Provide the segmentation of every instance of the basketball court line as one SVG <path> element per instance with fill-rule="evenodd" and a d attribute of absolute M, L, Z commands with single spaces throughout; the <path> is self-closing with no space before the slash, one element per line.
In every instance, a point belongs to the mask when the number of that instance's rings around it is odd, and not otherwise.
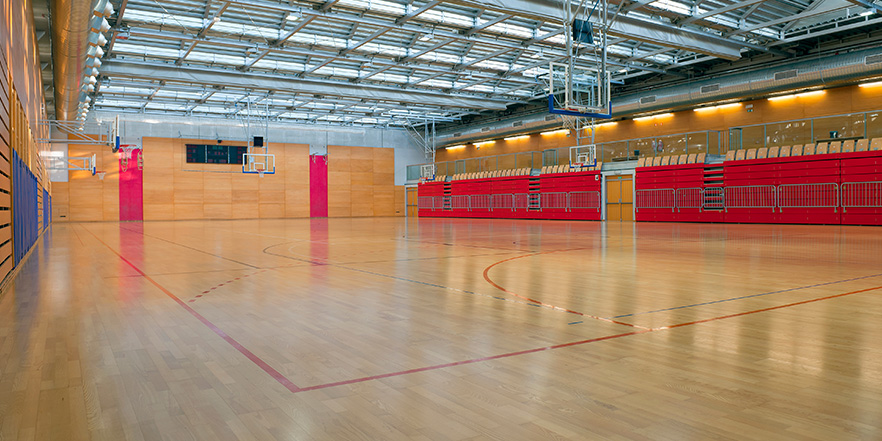
<path fill-rule="evenodd" d="M 89 230 L 82 226 L 81 227 L 112 252 L 180 306 L 269 375 L 281 385 L 293 393 L 317 390 L 338 386 L 359 383 L 379 379 L 401 376 L 414 373 L 425 372 L 450 367 L 459 366 L 564 348 L 630 336 L 689 326 L 765 312 L 878 290 L 882 289 L 882 285 L 874 287 L 797 302 L 706 319 L 676 324 L 658 328 L 646 329 L 641 329 L 629 332 L 530 349 L 465 360 L 352 379 L 304 387 L 299 387 L 252 352 L 246 348 L 145 273 Z"/>
<path fill-rule="evenodd" d="M 133 233 L 137 233 L 143 236 L 152 238 L 158 240 L 173 244 L 178 246 L 209 255 L 225 260 L 255 269 L 261 269 L 260 267 L 228 258 L 192 247 L 178 243 L 159 237 L 147 234 L 142 231 L 131 230 L 131 229 L 120 227 L 121 230 L 125 230 Z"/>
<path fill-rule="evenodd" d="M 508 294 L 525 300 L 532 303 L 556 310 L 561 311 L 596 320 L 635 328 L 643 330 L 655 330 L 654 328 L 650 328 L 609 318 L 592 315 L 553 305 L 521 295 L 509 290 L 494 282 L 489 276 L 489 270 L 500 264 L 514 260 L 551 253 L 586 249 L 588 248 L 577 248 L 565 250 L 557 250 L 527 254 L 498 261 L 486 267 L 483 272 L 484 279 L 492 286 Z"/>
<path fill-rule="evenodd" d="M 852 278 L 792 288 L 782 290 L 730 298 L 679 306 L 642 312 L 619 315 L 610 318 L 615 319 L 635 316 L 676 310 L 715 304 L 752 298 L 795 291 L 855 281 L 878 277 L 882 277 L 882 273 Z"/>

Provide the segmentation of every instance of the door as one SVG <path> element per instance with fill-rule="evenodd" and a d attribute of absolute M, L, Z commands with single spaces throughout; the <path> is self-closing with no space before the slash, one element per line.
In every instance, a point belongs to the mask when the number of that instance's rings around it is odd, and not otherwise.
<path fill-rule="evenodd" d="M 633 221 L 633 179 L 631 175 L 625 176 L 606 176 L 606 183 L 607 205 L 607 221 Z"/>
<path fill-rule="evenodd" d="M 406 188 L 406 217 L 418 217 L 418 188 L 414 187 Z"/>

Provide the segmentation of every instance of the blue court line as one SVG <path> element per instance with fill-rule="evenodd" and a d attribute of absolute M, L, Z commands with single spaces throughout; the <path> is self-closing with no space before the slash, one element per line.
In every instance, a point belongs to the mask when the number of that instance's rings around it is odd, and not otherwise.
<path fill-rule="evenodd" d="M 731 298 L 680 306 L 643 312 L 626 314 L 612 317 L 612 319 L 616 319 L 654 313 L 689 308 L 733 301 L 776 294 L 812 288 L 861 280 L 878 277 L 882 276 L 882 273 L 871 275 L 836 281 L 828 282 L 776 291 Z"/>

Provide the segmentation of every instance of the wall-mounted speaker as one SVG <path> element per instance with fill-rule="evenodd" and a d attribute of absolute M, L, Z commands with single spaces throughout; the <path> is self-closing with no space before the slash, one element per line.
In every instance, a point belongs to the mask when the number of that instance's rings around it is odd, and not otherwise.
<path fill-rule="evenodd" d="M 264 138 L 261 136 L 255 136 L 253 139 L 253 146 L 256 147 L 263 147 L 264 145 Z"/>

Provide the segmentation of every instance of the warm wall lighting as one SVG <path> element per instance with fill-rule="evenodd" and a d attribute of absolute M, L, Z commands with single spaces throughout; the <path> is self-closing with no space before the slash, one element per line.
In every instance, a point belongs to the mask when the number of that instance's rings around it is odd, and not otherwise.
<path fill-rule="evenodd" d="M 873 82 L 861 84 L 859 86 L 863 88 L 866 87 L 875 87 L 882 86 L 882 81 L 876 81 L 878 82 Z"/>
<path fill-rule="evenodd" d="M 787 95 L 772 97 L 768 98 L 769 101 L 775 101 L 796 98 L 800 98 L 812 96 L 822 95 L 827 92 L 824 90 L 816 90 L 818 91 L 813 91 L 795 94 Z"/>
<path fill-rule="evenodd" d="M 701 112 L 712 111 L 729 108 L 741 107 L 742 103 L 729 103 L 731 104 L 726 104 L 708 107 L 697 108 L 693 110 L 696 112 Z"/>
<path fill-rule="evenodd" d="M 495 143 L 497 141 L 493 140 L 488 140 L 490 141 L 486 141 L 478 142 L 474 143 L 475 146 L 480 147 L 486 145 L 491 145 Z"/>
<path fill-rule="evenodd" d="M 445 148 L 447 150 L 462 149 L 466 147 L 465 145 L 456 145 L 454 146 L 449 146 Z"/>
<path fill-rule="evenodd" d="M 526 139 L 530 137 L 530 135 L 528 135 L 524 134 L 526 135 L 521 135 L 517 136 L 509 137 L 504 138 L 505 141 L 513 141 L 522 139 Z"/>
<path fill-rule="evenodd" d="M 665 118 L 674 116 L 673 113 L 662 113 L 664 114 L 659 114 L 646 116 L 638 117 L 633 118 L 634 121 L 644 121 L 659 118 Z"/>
<path fill-rule="evenodd" d="M 618 124 L 618 122 L 613 121 L 611 122 L 607 122 L 598 124 L 594 127 L 609 127 L 614 126 Z"/>
<path fill-rule="evenodd" d="M 543 136 L 550 136 L 554 135 L 567 134 L 569 133 L 569 129 L 560 129 L 560 130 L 541 132 L 540 135 Z"/>

